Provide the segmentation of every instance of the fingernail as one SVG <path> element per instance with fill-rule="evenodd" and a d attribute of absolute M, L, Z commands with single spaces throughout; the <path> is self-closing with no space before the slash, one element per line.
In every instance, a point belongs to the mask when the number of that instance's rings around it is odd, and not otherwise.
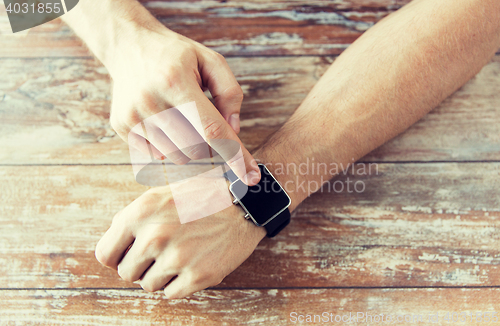
<path fill-rule="evenodd" d="M 255 185 L 259 182 L 260 176 L 260 174 L 256 171 L 252 171 L 245 175 L 245 176 L 243 181 L 248 185 Z"/>
<path fill-rule="evenodd" d="M 228 121 L 233 130 L 237 133 L 239 133 L 240 129 L 240 123 L 239 114 L 233 114 L 229 117 L 229 121 Z"/>

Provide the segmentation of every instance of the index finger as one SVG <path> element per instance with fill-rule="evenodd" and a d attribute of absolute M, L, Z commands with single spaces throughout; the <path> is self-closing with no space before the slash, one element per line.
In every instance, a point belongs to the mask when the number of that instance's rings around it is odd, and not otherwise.
<path fill-rule="evenodd" d="M 176 107 L 188 120 L 209 145 L 217 152 L 233 171 L 239 179 L 250 186 L 257 184 L 260 179 L 260 171 L 254 158 L 244 146 L 234 131 L 231 127 L 209 100 L 200 90 L 200 95 L 194 95 L 195 101 Z M 237 144 L 236 148 L 231 144 Z"/>

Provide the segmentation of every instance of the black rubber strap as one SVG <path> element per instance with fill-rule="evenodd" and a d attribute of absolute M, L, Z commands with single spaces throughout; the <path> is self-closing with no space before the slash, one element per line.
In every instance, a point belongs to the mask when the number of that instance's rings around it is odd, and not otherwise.
<path fill-rule="evenodd" d="M 267 237 L 273 237 L 276 235 L 289 224 L 290 220 L 290 212 L 288 208 L 286 208 L 286 209 L 265 225 L 264 226 L 267 232 Z"/>
<path fill-rule="evenodd" d="M 265 225 L 263 226 L 267 232 L 267 237 L 273 237 L 276 235 L 289 224 L 290 220 L 290 213 L 288 207 L 286 209 Z M 232 183 L 239 179 L 232 170 L 228 170 L 228 171 L 224 173 L 224 177 Z"/>

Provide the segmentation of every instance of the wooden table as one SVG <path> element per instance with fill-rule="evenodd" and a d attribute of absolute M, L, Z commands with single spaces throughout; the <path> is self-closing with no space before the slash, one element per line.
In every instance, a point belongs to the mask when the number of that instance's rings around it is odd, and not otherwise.
<path fill-rule="evenodd" d="M 363 158 L 361 162 L 376 163 L 378 171 L 369 175 L 345 174 L 337 180 L 363 181 L 365 192 L 323 192 L 309 197 L 295 212 L 291 223 L 276 239 L 264 239 L 251 257 L 218 286 L 181 300 L 167 301 L 160 292 L 151 294 L 118 278 L 116 273 L 101 266 L 94 257 L 94 247 L 116 213 L 147 189 L 134 181 L 127 147 L 109 127 L 110 80 L 105 69 L 61 21 L 57 20 L 35 28 L 25 37 L 0 36 L 0 325 L 160 325 L 292 325 L 295 316 L 328 314 L 334 320 L 356 312 L 372 315 L 373 324 L 361 319 L 351 325 L 376 324 L 376 316 L 389 314 L 396 320 L 391 324 L 411 324 L 407 319 L 422 316 L 425 325 L 430 314 L 445 326 L 446 312 L 467 313 L 467 324 L 489 325 L 474 312 L 498 312 L 500 227 L 500 56 L 495 57 L 477 76 L 403 134 Z M 207 45 L 224 54 L 244 90 L 241 139 L 252 150 L 284 123 L 335 57 L 373 23 L 405 4 L 399 0 L 277 1 L 141 1 L 167 26 Z"/>

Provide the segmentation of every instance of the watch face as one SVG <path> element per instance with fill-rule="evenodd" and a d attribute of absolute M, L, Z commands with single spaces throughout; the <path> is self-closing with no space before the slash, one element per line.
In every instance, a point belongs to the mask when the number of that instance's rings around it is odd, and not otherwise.
<path fill-rule="evenodd" d="M 247 212 L 249 212 L 252 218 L 257 225 L 264 225 L 274 217 L 285 209 L 290 205 L 290 199 L 286 193 L 264 165 L 258 164 L 261 172 L 261 180 L 257 185 L 249 187 L 240 180 L 239 179 L 232 183 L 230 187 L 231 191 L 236 198 Z"/>

